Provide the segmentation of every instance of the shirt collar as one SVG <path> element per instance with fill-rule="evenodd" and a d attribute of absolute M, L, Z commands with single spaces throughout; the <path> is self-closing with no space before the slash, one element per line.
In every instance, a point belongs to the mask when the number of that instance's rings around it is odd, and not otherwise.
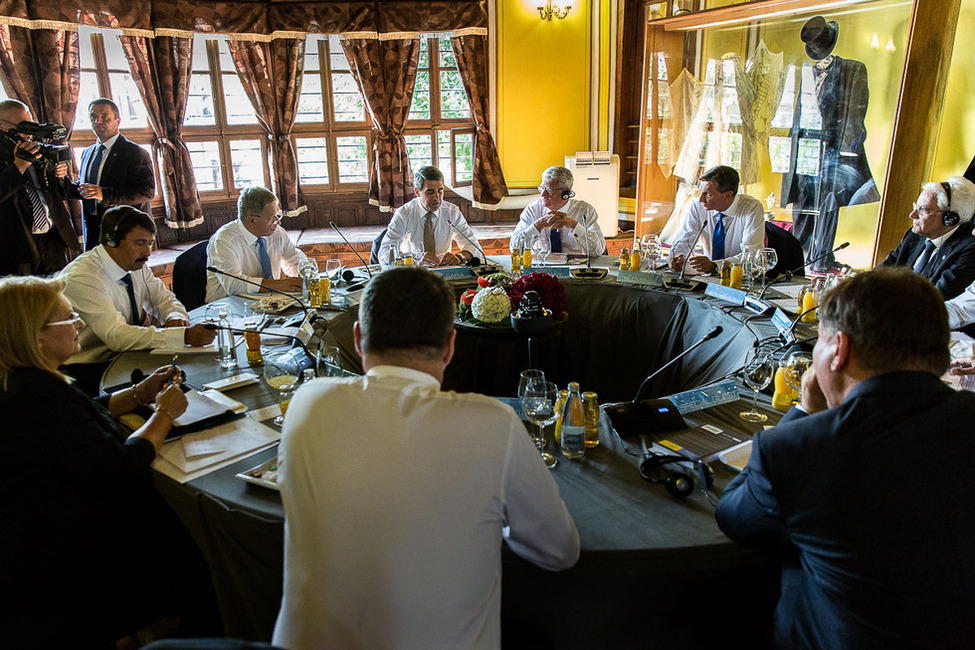
<path fill-rule="evenodd" d="M 947 231 L 941 236 L 937 238 L 928 240 L 933 242 L 936 248 L 940 249 L 948 239 L 952 236 L 959 226 L 955 226 Z"/>
<path fill-rule="evenodd" d="M 111 150 L 111 149 L 120 136 L 120 133 L 116 133 L 116 135 L 110 138 L 104 142 L 99 143 L 106 148 L 106 153 Z"/>
<path fill-rule="evenodd" d="M 727 217 L 735 217 L 739 215 L 741 208 L 740 194 L 736 194 L 731 205 L 727 209 L 719 211 L 712 211 L 712 215 L 716 220 L 718 213 L 723 214 Z"/>
<path fill-rule="evenodd" d="M 99 258 L 100 262 L 108 275 L 116 281 L 120 281 L 123 276 L 129 274 L 129 272 L 120 267 L 109 254 L 104 245 L 99 245 L 94 249 Z"/>
<path fill-rule="evenodd" d="M 387 365 L 380 365 L 371 367 L 366 373 L 366 377 L 373 377 L 378 379 L 391 378 L 396 378 L 405 380 L 422 385 L 439 388 L 441 383 L 433 376 L 421 371 L 401 366 Z"/>

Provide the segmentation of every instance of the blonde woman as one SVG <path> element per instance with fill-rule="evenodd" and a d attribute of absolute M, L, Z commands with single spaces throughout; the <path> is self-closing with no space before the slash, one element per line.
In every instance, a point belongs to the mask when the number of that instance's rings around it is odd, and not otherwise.
<path fill-rule="evenodd" d="M 5 466 L 0 483 L 0 588 L 4 603 L 0 610 L 0 628 L 9 647 L 101 647 L 176 609 L 172 586 L 160 585 L 159 571 L 167 572 L 165 582 L 185 578 L 185 570 L 167 571 L 168 551 L 185 558 L 187 538 L 152 487 L 148 469 L 176 418 L 185 411 L 187 403 L 177 380 L 171 384 L 169 367 L 160 369 L 135 386 L 93 402 L 56 369 L 78 350 L 78 332 L 85 326 L 62 293 L 63 285 L 59 280 L 30 277 L 0 278 L 0 454 Z M 130 434 L 113 418 L 154 400 L 155 412 L 139 430 Z"/>

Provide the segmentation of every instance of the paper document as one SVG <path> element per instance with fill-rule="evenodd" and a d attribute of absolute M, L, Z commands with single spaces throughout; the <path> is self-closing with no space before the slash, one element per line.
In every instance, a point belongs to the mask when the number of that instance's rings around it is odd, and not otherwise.
<path fill-rule="evenodd" d="M 186 345 L 178 347 L 163 347 L 153 348 L 149 353 L 155 355 L 164 355 L 171 356 L 174 354 L 215 354 L 219 352 L 216 339 L 208 345 L 195 347 Z"/>
<path fill-rule="evenodd" d="M 266 448 L 278 442 L 280 438 L 279 432 L 253 419 L 244 417 L 204 431 L 187 435 L 180 439 L 165 444 L 160 454 L 153 464 L 154 469 L 181 483 L 192 480 Z M 190 456 L 202 450 L 212 450 L 205 455 Z M 188 455 L 187 444 L 191 450 Z"/>

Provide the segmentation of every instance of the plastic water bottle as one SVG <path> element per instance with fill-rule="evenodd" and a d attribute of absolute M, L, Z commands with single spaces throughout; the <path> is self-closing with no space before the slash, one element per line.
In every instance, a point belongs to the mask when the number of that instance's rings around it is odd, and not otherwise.
<path fill-rule="evenodd" d="M 232 326 L 230 322 L 226 311 L 219 312 L 218 333 L 219 365 L 225 369 L 235 369 L 237 365 L 233 333 L 229 330 Z"/>

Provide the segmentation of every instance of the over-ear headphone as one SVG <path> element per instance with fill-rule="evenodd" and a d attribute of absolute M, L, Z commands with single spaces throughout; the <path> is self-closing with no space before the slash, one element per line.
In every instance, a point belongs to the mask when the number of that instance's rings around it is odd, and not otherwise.
<path fill-rule="evenodd" d="M 565 189 L 561 195 L 562 200 L 567 200 L 574 197 L 575 196 L 575 192 L 574 191 L 570 189 Z"/>
<path fill-rule="evenodd" d="M 705 463 L 699 460 L 693 461 L 682 456 L 658 454 L 653 454 L 640 464 L 640 472 L 642 477 L 652 483 L 663 484 L 672 496 L 683 499 L 693 494 L 695 486 L 695 480 L 692 475 L 685 470 L 681 463 L 692 463 L 694 468 L 697 472 L 700 484 L 705 492 L 712 488 L 714 479 L 713 470 Z M 663 467 L 670 465 L 671 469 Z"/>
<path fill-rule="evenodd" d="M 124 214 L 116 220 L 110 232 L 106 233 L 104 236 L 104 244 L 109 247 L 114 248 L 118 247 L 120 243 L 118 236 L 119 228 L 126 215 Z"/>
<path fill-rule="evenodd" d="M 940 182 L 947 196 L 947 207 L 942 217 L 943 224 L 947 227 L 952 227 L 957 226 L 960 222 L 960 216 L 951 209 L 951 188 L 949 182 Z"/>

